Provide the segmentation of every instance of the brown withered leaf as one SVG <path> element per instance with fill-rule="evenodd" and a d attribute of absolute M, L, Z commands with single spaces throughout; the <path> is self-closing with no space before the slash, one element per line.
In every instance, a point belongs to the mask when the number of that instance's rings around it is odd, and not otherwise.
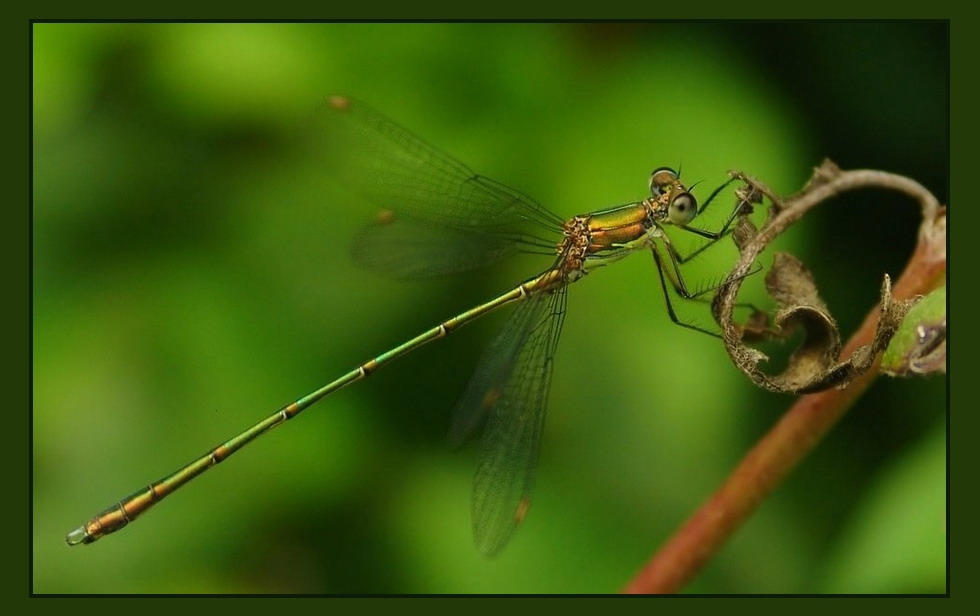
<path fill-rule="evenodd" d="M 873 344 L 859 347 L 850 357 L 838 360 L 842 348 L 840 332 L 834 319 L 820 298 L 812 276 L 804 264 L 790 254 L 777 253 L 772 267 L 766 277 L 767 291 L 777 304 L 769 334 L 770 339 L 782 340 L 789 339 L 795 330 L 803 331 L 803 341 L 792 353 L 784 370 L 779 374 L 771 375 L 760 369 L 770 358 L 757 349 L 746 346 L 746 341 L 754 341 L 763 337 L 758 321 L 751 322 L 742 337 L 729 350 L 740 369 L 759 385 L 771 391 L 787 393 L 810 393 L 833 387 L 843 387 L 870 367 L 878 353 L 885 347 L 913 301 L 897 302 L 890 298 L 890 278 L 885 276 L 881 291 L 881 315 Z"/>
<path fill-rule="evenodd" d="M 806 266 L 791 254 L 777 253 L 765 280 L 767 291 L 777 305 L 771 316 L 754 312 L 745 322 L 737 323 L 733 317 L 738 289 L 758 256 L 773 239 L 801 217 L 803 212 L 813 205 L 813 200 L 802 206 L 809 191 L 822 191 L 844 172 L 828 161 L 818 168 L 802 193 L 786 200 L 774 194 L 762 183 L 741 173 L 732 174 L 750 186 L 739 196 L 766 196 L 772 203 L 769 220 L 758 232 L 746 219 L 735 229 L 736 241 L 742 257 L 713 301 L 713 312 L 722 328 L 726 349 L 738 367 L 758 385 L 770 391 L 796 394 L 811 393 L 834 387 L 843 387 L 872 367 L 877 356 L 884 349 L 915 300 L 896 301 L 891 298 L 891 279 L 886 274 L 881 287 L 880 317 L 872 343 L 856 349 L 849 357 L 841 358 L 841 334 L 833 317 L 820 297 L 815 281 Z M 797 331 L 802 331 L 802 342 L 791 354 L 784 369 L 774 376 L 762 370 L 771 360 L 765 353 L 749 345 L 763 340 L 786 341 Z"/>

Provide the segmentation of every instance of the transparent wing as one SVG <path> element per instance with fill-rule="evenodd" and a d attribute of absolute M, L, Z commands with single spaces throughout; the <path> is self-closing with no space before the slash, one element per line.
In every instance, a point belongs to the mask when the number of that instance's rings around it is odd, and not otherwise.
<path fill-rule="evenodd" d="M 416 278 L 463 272 L 482 267 L 520 252 L 539 252 L 553 257 L 555 251 L 554 244 L 536 250 L 525 243 L 497 235 L 478 232 L 470 232 L 437 226 L 422 221 L 401 219 L 397 221 L 376 223 L 362 229 L 353 242 L 352 257 L 359 266 L 401 278 Z"/>
<path fill-rule="evenodd" d="M 550 291 L 534 295 L 519 306 L 499 336 L 486 351 L 474 376 L 459 404 L 451 435 L 457 441 L 465 438 L 482 424 L 486 423 L 473 490 L 472 510 L 475 542 L 483 554 L 492 555 L 504 546 L 525 516 L 529 507 L 553 367 L 553 358 L 563 323 L 567 296 L 567 284 Z"/>
<path fill-rule="evenodd" d="M 562 220 L 522 193 L 488 178 L 476 174 L 466 166 L 434 148 L 363 103 L 349 98 L 331 97 L 311 118 L 308 139 L 324 158 L 329 172 L 382 209 L 379 221 L 360 237 L 357 255 L 369 255 L 389 251 L 402 258 L 385 257 L 364 261 L 367 266 L 384 269 L 386 265 L 403 263 L 404 255 L 413 255 L 422 264 L 407 271 L 439 273 L 477 267 L 526 248 L 534 251 L 553 250 L 560 236 Z M 413 233 L 420 228 L 440 229 L 441 238 L 434 232 L 423 234 Z M 435 239 L 445 239 L 443 252 L 433 249 Z M 445 264 L 453 262 L 458 248 L 463 248 L 453 268 Z M 400 266 L 391 272 L 406 275 Z"/>

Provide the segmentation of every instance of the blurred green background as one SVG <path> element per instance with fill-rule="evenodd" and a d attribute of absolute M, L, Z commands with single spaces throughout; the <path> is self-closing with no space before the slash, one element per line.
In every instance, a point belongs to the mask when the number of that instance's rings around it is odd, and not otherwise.
<path fill-rule="evenodd" d="M 641 199 L 652 167 L 677 165 L 702 199 L 736 167 L 787 195 L 798 190 L 824 156 L 847 168 L 875 168 L 908 175 L 948 200 L 948 48 L 946 23 L 771 23 L 531 24 L 34 24 L 33 34 L 33 591 L 37 593 L 589 593 L 617 591 L 705 498 L 792 400 L 755 391 L 713 339 L 670 325 L 649 256 L 634 256 L 571 287 L 564 334 L 559 347 L 533 508 L 512 542 L 496 559 L 482 558 L 472 545 L 469 503 L 475 448 L 452 449 L 445 440 L 452 410 L 481 352 L 507 315 L 493 315 L 337 394 L 203 476 L 125 530 L 91 545 L 68 549 L 62 538 L 91 515 L 359 363 L 549 266 L 548 259 L 509 262 L 488 272 L 415 282 L 394 282 L 350 264 L 350 241 L 372 210 L 330 179 L 299 144 L 303 122 L 326 94 L 344 93 L 360 98 L 478 171 L 528 193 L 562 217 Z M 695 593 L 944 592 L 946 581 L 946 378 L 880 381 L 686 590 Z M 838 199 L 807 218 L 779 244 L 808 263 L 845 332 L 853 330 L 876 300 L 882 273 L 898 274 L 914 244 L 917 206 L 892 193 L 861 193 Z M 734 257 L 720 248 L 695 282 L 710 283 Z"/>

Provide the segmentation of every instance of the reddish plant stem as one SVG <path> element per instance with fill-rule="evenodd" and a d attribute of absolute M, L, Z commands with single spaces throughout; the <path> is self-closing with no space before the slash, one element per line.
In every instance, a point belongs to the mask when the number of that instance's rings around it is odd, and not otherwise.
<path fill-rule="evenodd" d="M 854 380 L 844 389 L 833 389 L 800 397 L 782 418 L 749 452 L 724 483 L 678 530 L 623 590 L 627 593 L 677 593 L 724 544 L 764 499 L 781 481 L 820 441 L 878 375 L 880 357 L 868 371 Z M 944 208 L 932 209 L 927 207 L 915 252 L 893 287 L 893 297 L 898 300 L 925 294 L 945 283 L 946 253 L 946 221 Z M 872 342 L 881 308 L 876 305 L 869 313 L 859 329 L 846 345 L 840 356 L 849 357 L 858 347 Z"/>

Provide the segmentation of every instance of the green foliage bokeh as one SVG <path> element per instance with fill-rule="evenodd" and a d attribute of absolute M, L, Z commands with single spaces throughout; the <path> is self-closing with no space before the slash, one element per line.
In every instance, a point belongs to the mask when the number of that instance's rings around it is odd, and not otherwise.
<path fill-rule="evenodd" d="M 474 448 L 452 449 L 444 439 L 454 402 L 503 315 L 494 315 L 332 397 L 200 478 L 121 533 L 84 547 L 66 548 L 62 536 L 92 514 L 376 354 L 534 274 L 549 262 L 521 260 L 486 273 L 409 283 L 392 282 L 350 264 L 350 242 L 372 211 L 334 183 L 296 146 L 304 119 L 329 93 L 353 94 L 480 172 L 527 192 L 561 217 L 639 200 L 652 167 L 677 165 L 703 198 L 736 167 L 763 179 L 781 194 L 798 190 L 824 155 L 847 167 L 883 168 L 917 178 L 943 199 L 948 168 L 944 24 L 663 24 L 35 24 L 33 31 L 33 590 L 38 593 L 580 593 L 616 592 L 712 489 L 791 400 L 764 396 L 733 369 L 717 341 L 670 325 L 649 256 L 634 256 L 573 286 L 553 382 L 534 506 L 511 545 L 497 559 L 483 559 L 471 545 L 469 510 Z M 944 588 L 945 384 L 940 380 L 879 383 L 867 401 L 765 505 L 688 590 L 695 592 L 942 592 Z M 915 238 L 915 207 L 894 198 L 882 205 L 853 200 L 844 226 L 838 213 L 804 222 L 780 247 L 803 255 L 845 326 L 855 324 L 875 301 L 882 272 L 896 275 Z M 707 284 L 732 256 L 723 251 L 704 269 Z M 895 254 L 847 236 L 874 235 Z M 926 515 L 898 515 L 914 505 Z"/>

